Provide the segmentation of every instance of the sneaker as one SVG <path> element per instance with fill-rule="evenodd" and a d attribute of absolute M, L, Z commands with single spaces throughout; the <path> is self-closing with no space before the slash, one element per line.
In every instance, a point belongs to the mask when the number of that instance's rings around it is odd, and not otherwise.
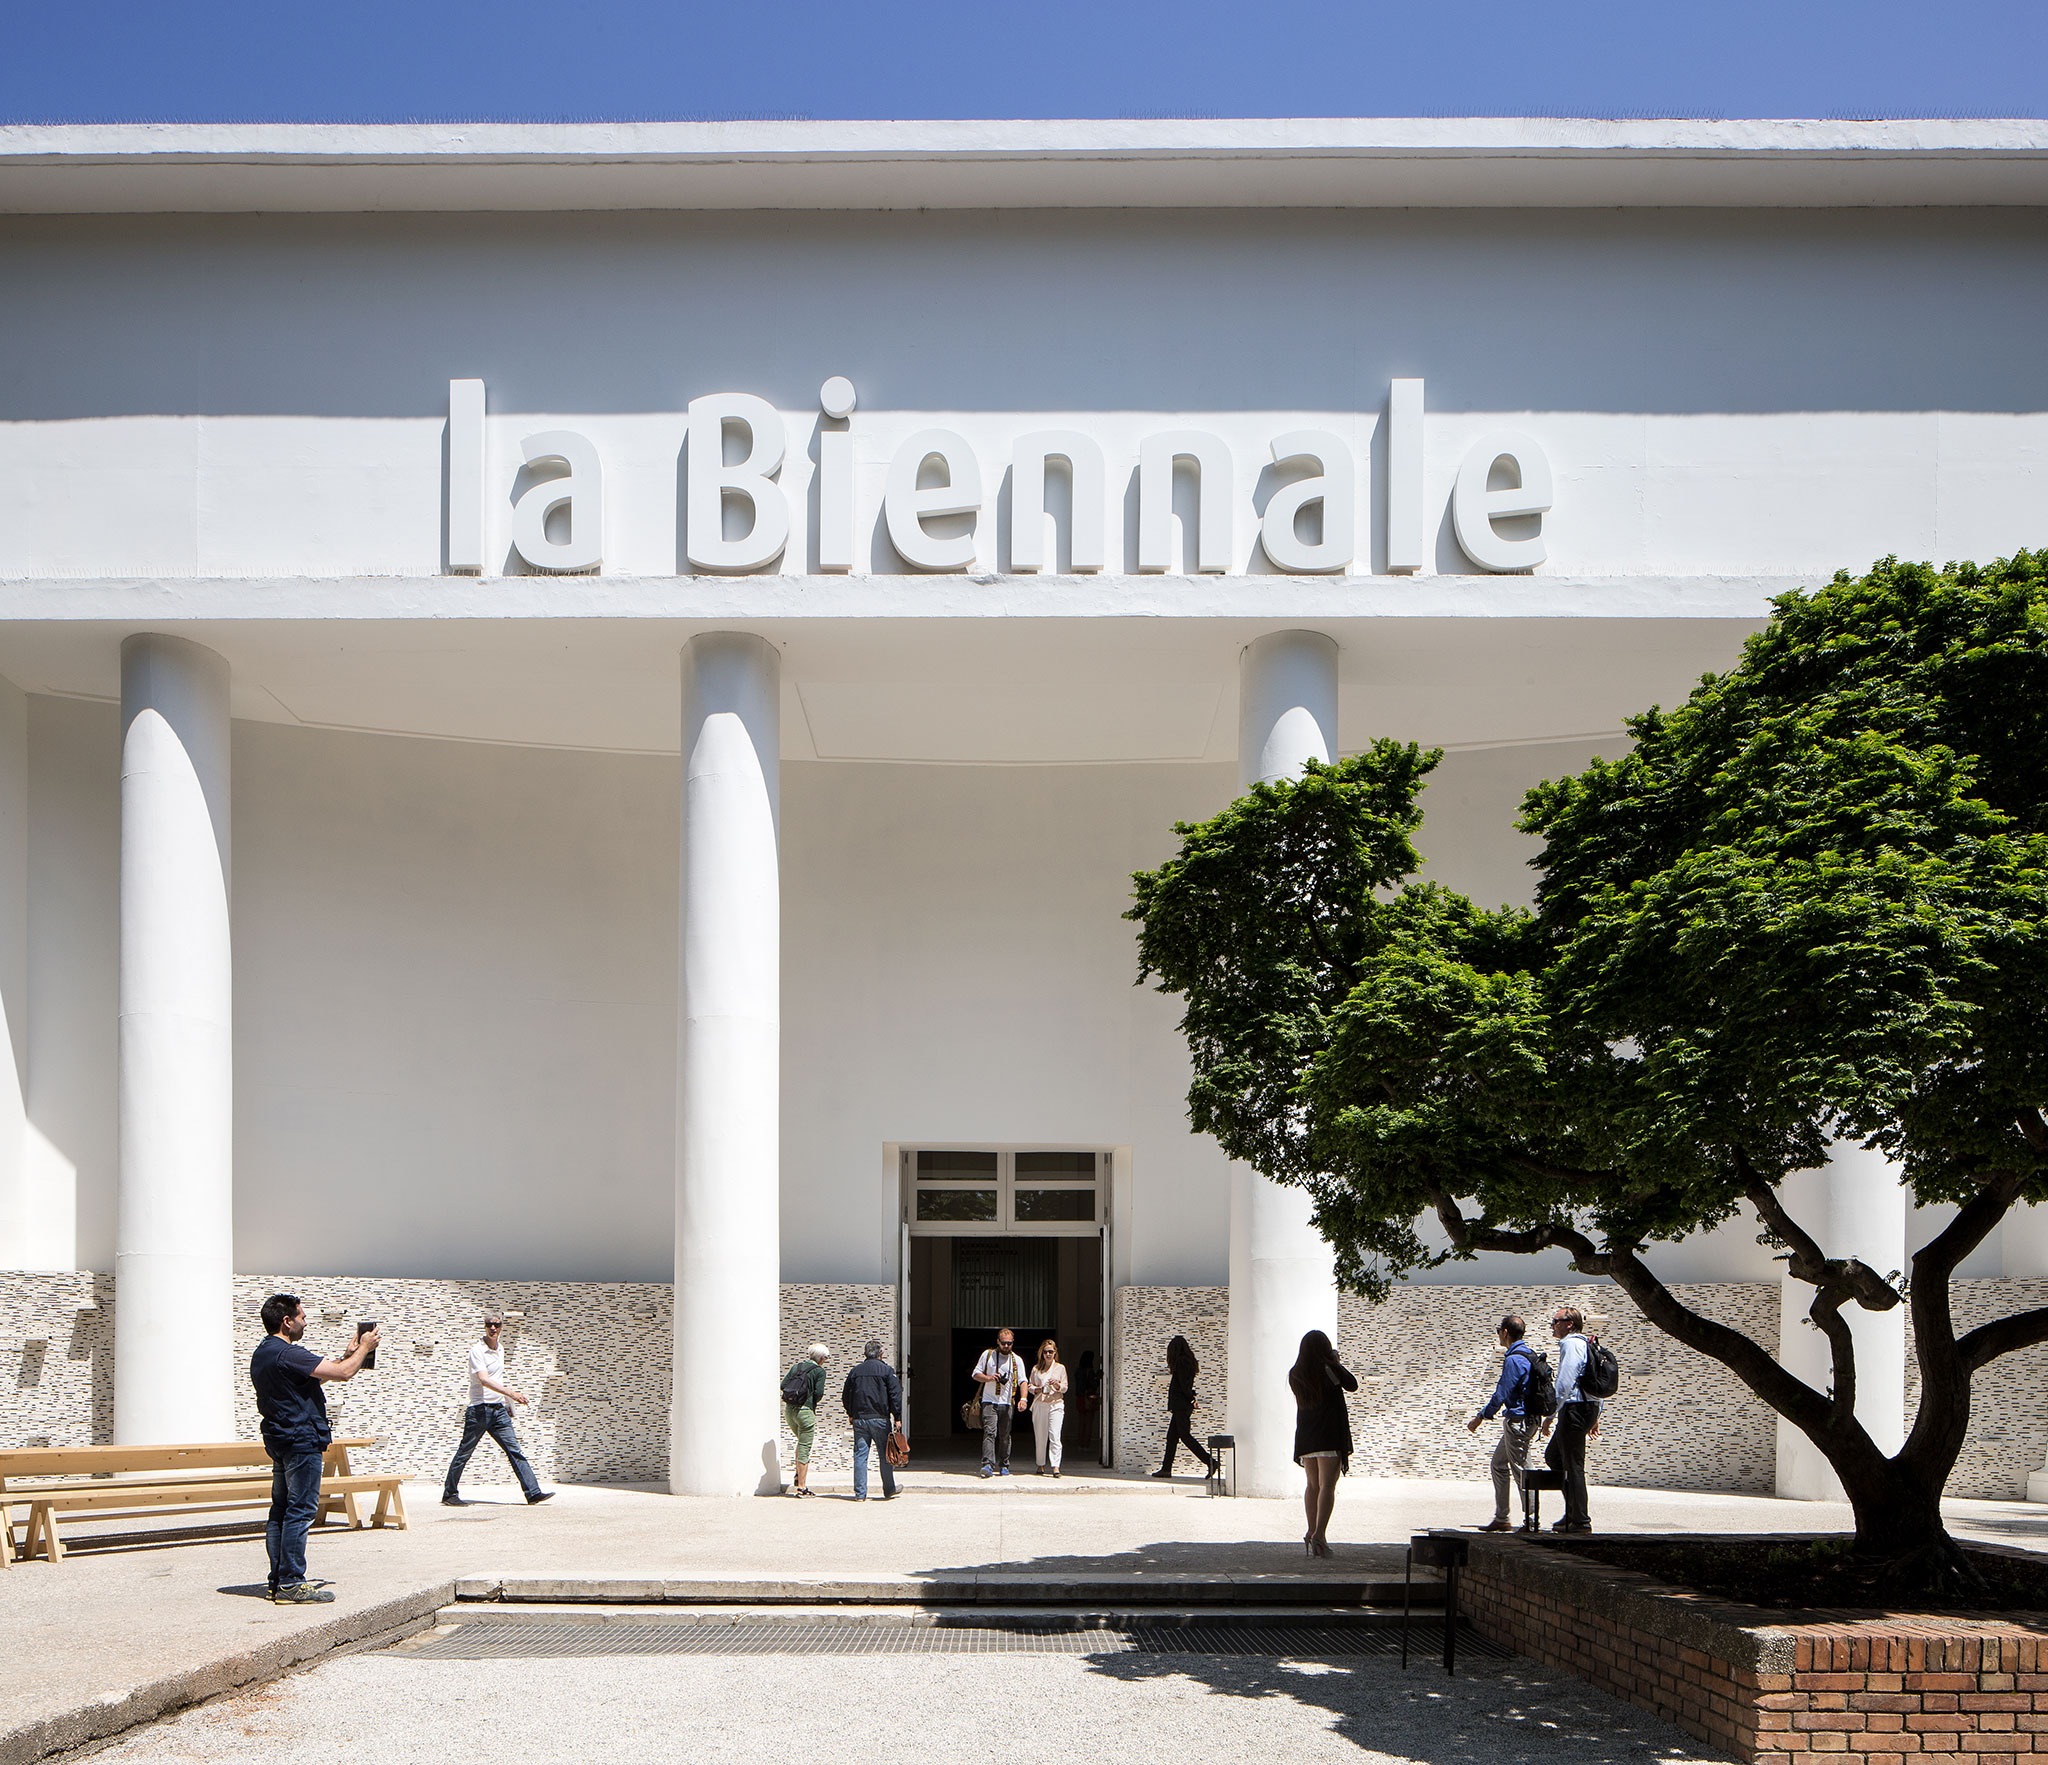
<path fill-rule="evenodd" d="M 994 1474 L 993 1468 L 985 1465 L 980 1468 L 980 1474 L 981 1478 L 986 1479 L 991 1478 Z"/>
<path fill-rule="evenodd" d="M 1004 1477 L 1012 1476 L 1012 1471 L 1010 1467 L 1006 1466 L 1001 1468 L 999 1474 Z"/>
<path fill-rule="evenodd" d="M 458 1495 L 444 1495 L 441 1499 L 441 1505 L 453 1507 L 465 1507 L 469 1505 L 475 1505 L 468 1499 L 462 1497 Z"/>
<path fill-rule="evenodd" d="M 549 1491 L 538 1491 L 526 1497 L 527 1505 L 537 1505 L 552 1499 L 557 1492 Z"/>
<path fill-rule="evenodd" d="M 288 1586 L 281 1586 L 270 1595 L 274 1604 L 303 1604 L 332 1603 L 336 1596 L 330 1588 L 303 1582 Z"/>

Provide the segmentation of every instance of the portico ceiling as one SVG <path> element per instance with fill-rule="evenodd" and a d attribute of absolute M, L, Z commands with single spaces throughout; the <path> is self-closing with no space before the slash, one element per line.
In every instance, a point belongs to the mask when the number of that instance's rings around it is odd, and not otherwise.
<path fill-rule="evenodd" d="M 0 674 L 32 693 L 117 699 L 120 639 L 135 629 L 170 629 L 217 650 L 232 663 L 235 716 L 266 723 L 455 740 L 642 753 L 678 750 L 678 653 L 691 634 L 711 626 L 757 630 L 783 650 L 785 756 L 794 759 L 972 764 L 1227 762 L 1235 757 L 1237 655 L 1260 632 L 1300 623 L 1339 641 L 1342 739 L 1348 748 L 1381 734 L 1456 747 L 1545 742 L 1617 731 L 1628 712 L 1681 699 L 1702 672 L 1728 666 L 1763 613 L 1760 596 L 1731 594 L 1697 617 L 1650 617 L 1550 608 L 1527 616 L 1333 616 L 1306 605 L 1295 616 L 808 618 L 154 618 L 17 619 L 0 622 Z"/>

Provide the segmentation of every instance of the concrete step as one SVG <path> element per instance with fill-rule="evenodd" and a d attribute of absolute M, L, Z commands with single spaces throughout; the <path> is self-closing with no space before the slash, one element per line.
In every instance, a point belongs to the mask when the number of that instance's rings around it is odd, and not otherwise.
<path fill-rule="evenodd" d="M 1101 1572 L 1076 1575 L 990 1570 L 962 1574 L 654 1577 L 497 1576 L 464 1578 L 455 1584 L 456 1601 L 498 1611 L 523 1605 L 645 1607 L 673 1613 L 677 1607 L 975 1607 L 1056 1607 L 1125 1613 L 1163 1608 L 1398 1608 L 1403 1598 L 1402 1577 L 1383 1573 L 1189 1573 Z M 1441 1604 L 1442 1583 L 1418 1570 L 1411 1595 L 1418 1606 Z"/>
<path fill-rule="evenodd" d="M 1085 1630 L 1122 1628 L 1138 1617 L 1147 1625 L 1231 1623 L 1244 1626 L 1381 1625 L 1398 1621 L 1398 1609 L 1305 1603 L 1285 1607 L 1217 1604 L 1198 1607 L 1147 1606 L 1136 1612 L 1128 1606 L 1113 1610 L 1064 1607 L 978 1605 L 968 1609 L 891 1605 L 771 1605 L 607 1604 L 591 1602 L 526 1602 L 511 1604 L 465 1601 L 441 1607 L 434 1618 L 437 1629 L 466 1625 L 500 1626 L 522 1624 L 804 1626 L 868 1625 L 873 1626 L 1007 1625 Z M 1441 1587 L 1417 1588 L 1416 1613 L 1435 1619 L 1443 1604 Z"/>

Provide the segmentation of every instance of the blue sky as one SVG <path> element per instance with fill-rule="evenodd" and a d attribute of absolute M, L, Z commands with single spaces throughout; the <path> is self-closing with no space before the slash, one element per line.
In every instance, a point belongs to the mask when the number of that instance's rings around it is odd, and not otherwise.
<path fill-rule="evenodd" d="M 1456 0 L 1354 1 L 1036 0 L 1032 5 L 904 0 L 357 0 L 237 0 L 25 0 L 11 11 L 0 56 L 0 118 L 7 120 L 307 120 L 1380 115 L 2041 116 L 2048 24 L 2044 0 Z"/>

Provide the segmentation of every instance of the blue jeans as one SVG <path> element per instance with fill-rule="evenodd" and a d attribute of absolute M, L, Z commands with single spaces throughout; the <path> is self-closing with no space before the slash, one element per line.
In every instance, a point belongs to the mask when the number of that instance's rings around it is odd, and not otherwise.
<path fill-rule="evenodd" d="M 896 1492 L 894 1471 L 888 1460 L 886 1446 L 891 1431 L 889 1419 L 856 1416 L 852 1421 L 854 1440 L 854 1489 L 857 1500 L 866 1497 L 868 1490 L 868 1453 L 872 1444 L 879 1466 L 884 1497 L 893 1497 Z"/>
<path fill-rule="evenodd" d="M 308 1449 L 270 1449 L 273 1465 L 270 1506 L 265 1530 L 270 1588 L 297 1586 L 306 1579 L 306 1545 L 308 1530 L 318 1511 L 324 1451 L 317 1447 Z"/>
<path fill-rule="evenodd" d="M 540 1491 L 539 1481 L 520 1445 L 507 1406 L 496 1402 L 467 1406 L 462 1439 L 447 1471 L 443 1498 L 455 1496 L 464 1470 L 481 1439 L 487 1431 L 504 1452 L 526 1497 L 530 1499 Z"/>

